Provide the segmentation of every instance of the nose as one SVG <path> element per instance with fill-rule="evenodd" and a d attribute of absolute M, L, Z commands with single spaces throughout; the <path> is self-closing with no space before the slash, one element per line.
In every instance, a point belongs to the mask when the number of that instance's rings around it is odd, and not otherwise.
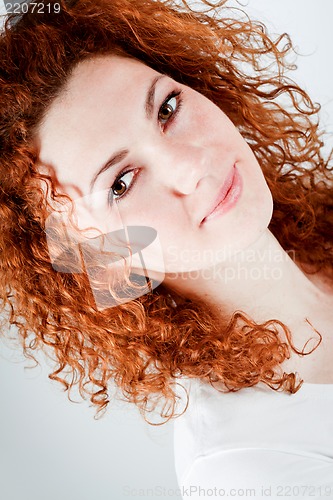
<path fill-rule="evenodd" d="M 209 149 L 198 146 L 180 143 L 172 143 L 174 144 L 160 146 L 157 143 L 154 148 L 154 153 L 151 158 L 154 164 L 153 169 L 154 174 L 158 182 L 168 187 L 178 194 L 188 195 L 195 191 L 201 179 L 208 174 L 209 154 Z"/>

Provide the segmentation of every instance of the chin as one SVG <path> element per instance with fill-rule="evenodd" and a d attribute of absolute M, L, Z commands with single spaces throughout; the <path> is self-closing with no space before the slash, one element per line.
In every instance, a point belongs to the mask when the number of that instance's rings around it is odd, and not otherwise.
<path fill-rule="evenodd" d="M 273 200 L 272 195 L 268 187 L 265 193 L 265 197 L 259 207 L 257 211 L 257 219 L 253 225 L 253 230 L 252 232 L 253 236 L 250 240 L 248 246 L 249 246 L 259 240 L 262 235 L 267 231 L 269 226 L 272 219 L 273 211 Z"/>

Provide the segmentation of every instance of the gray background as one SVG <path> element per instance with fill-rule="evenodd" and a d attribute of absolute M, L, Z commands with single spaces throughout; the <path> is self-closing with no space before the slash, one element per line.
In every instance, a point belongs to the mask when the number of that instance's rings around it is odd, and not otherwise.
<path fill-rule="evenodd" d="M 87 402 L 77 404 L 69 402 L 60 385 L 49 380 L 47 376 L 52 370 L 44 358 L 40 355 L 41 367 L 29 369 L 23 368 L 33 364 L 25 360 L 18 349 L 13 350 L 1 340 L 0 345 L 0 500 L 108 500 L 128 498 L 162 498 L 179 499 L 173 461 L 172 424 L 161 427 L 151 427 L 145 423 L 134 406 L 119 402 L 115 402 L 107 415 L 98 421 L 94 420 L 94 411 Z M 257 0 L 243 0 L 242 4 L 246 10 L 267 23 L 273 31 L 290 33 L 301 55 L 298 59 L 298 71 L 292 76 L 307 89 L 312 97 L 323 105 L 322 119 L 328 130 L 332 131 L 333 116 L 331 83 L 333 74 L 331 63 L 333 4 L 331 0 Z"/>

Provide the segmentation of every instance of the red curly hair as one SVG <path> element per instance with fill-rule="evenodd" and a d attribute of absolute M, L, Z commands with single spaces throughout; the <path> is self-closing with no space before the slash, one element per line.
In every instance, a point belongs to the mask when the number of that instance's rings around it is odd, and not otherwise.
<path fill-rule="evenodd" d="M 205 0 L 201 2 L 203 10 L 197 11 L 182 0 L 181 4 L 168 0 L 99 0 L 55 1 L 45 0 L 49 4 L 60 3 L 60 13 L 48 8 L 42 13 L 29 11 L 25 15 L 10 16 L 0 37 L 0 224 L 0 282 L 4 332 L 8 325 L 15 325 L 25 355 L 34 359 L 34 350 L 41 348 L 53 358 L 57 365 L 49 377 L 64 384 L 66 391 L 77 385 L 83 399 L 88 395 L 99 416 L 109 404 L 110 379 L 114 380 L 127 400 L 136 403 L 144 416 L 162 402 L 161 415 L 167 419 L 176 415 L 175 382 L 182 376 L 202 378 L 211 383 L 222 381 L 228 389 L 234 391 L 263 382 L 275 390 L 282 388 L 292 393 L 299 389 L 295 373 L 283 374 L 280 365 L 294 349 L 289 329 L 276 318 L 258 325 L 245 312 L 237 311 L 232 317 L 216 318 L 205 304 L 172 295 L 178 304 L 176 308 L 164 284 L 144 296 L 113 308 L 97 311 L 86 274 L 57 272 L 51 265 L 45 233 L 46 207 L 44 190 L 40 187 L 42 176 L 38 169 L 38 152 L 34 144 L 35 131 L 54 100 L 61 92 L 78 62 L 101 54 L 127 54 L 205 95 L 226 113 L 251 147 L 262 169 L 274 200 L 274 210 L 269 228 L 286 251 L 293 251 L 301 265 L 332 276 L 333 201 L 329 160 L 321 155 L 322 135 L 318 127 L 319 106 L 313 103 L 307 93 L 285 75 L 292 65 L 286 60 L 293 47 L 286 33 L 274 40 L 270 38 L 264 25 L 243 15 L 235 16 L 222 0 L 213 7 Z M 281 341 L 281 331 L 287 341 Z"/>

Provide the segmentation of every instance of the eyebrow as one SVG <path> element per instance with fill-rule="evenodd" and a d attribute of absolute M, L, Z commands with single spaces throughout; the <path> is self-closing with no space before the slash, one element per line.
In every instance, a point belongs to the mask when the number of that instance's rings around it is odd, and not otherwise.
<path fill-rule="evenodd" d="M 157 75 L 152 81 L 147 93 L 145 105 L 146 116 L 148 120 L 151 120 L 153 112 L 154 107 L 155 91 L 156 85 L 158 81 L 166 76 L 167 75 Z"/>
<path fill-rule="evenodd" d="M 90 185 L 90 194 L 92 190 L 96 181 L 99 176 L 110 168 L 124 159 L 129 152 L 129 149 L 122 149 L 113 155 L 98 171 L 91 180 Z M 158 81 L 167 75 L 157 75 L 152 81 L 148 89 L 144 108 L 147 119 L 151 121 L 152 117 L 154 108 L 155 93 L 156 85 Z"/>

